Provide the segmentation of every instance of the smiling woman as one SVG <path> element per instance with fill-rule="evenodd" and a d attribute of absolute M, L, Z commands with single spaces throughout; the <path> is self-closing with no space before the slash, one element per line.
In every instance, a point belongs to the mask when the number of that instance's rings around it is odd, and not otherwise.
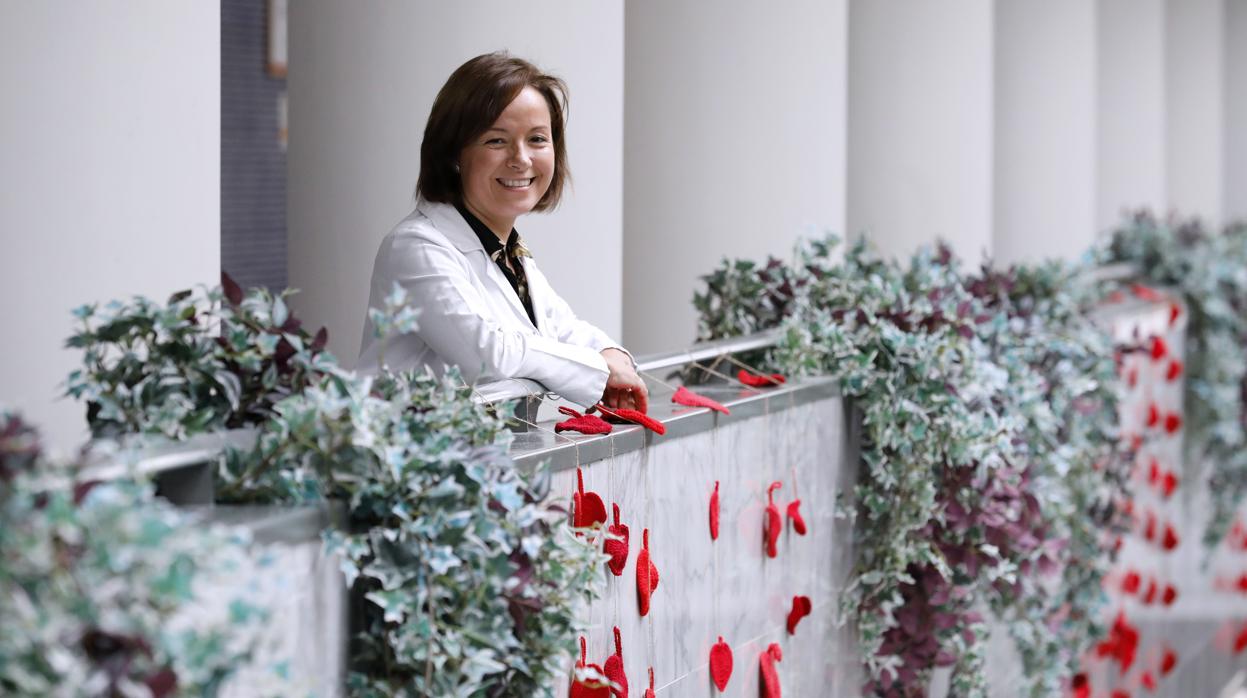
<path fill-rule="evenodd" d="M 369 307 L 380 307 L 396 282 L 404 288 L 419 316 L 418 332 L 386 340 L 375 339 L 372 323 L 366 318 L 359 365 L 365 371 L 384 363 L 394 370 L 426 366 L 439 375 L 454 364 L 470 382 L 522 378 L 535 380 L 572 402 L 588 406 L 600 402 L 608 407 L 647 410 L 647 390 L 629 353 L 601 330 L 580 319 L 547 282 L 513 226 L 522 214 L 555 208 L 569 174 L 564 138 L 567 89 L 560 79 L 543 73 L 530 63 L 500 52 L 472 58 L 452 74 L 435 99 L 424 133 L 416 208 L 381 242 L 372 273 Z"/>

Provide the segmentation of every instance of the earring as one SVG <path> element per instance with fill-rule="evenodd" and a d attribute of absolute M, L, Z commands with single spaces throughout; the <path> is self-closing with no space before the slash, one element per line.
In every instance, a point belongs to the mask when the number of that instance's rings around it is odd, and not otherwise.
<path fill-rule="evenodd" d="M 453 164 L 453 168 L 456 173 L 460 173 L 460 166 L 457 162 Z"/>

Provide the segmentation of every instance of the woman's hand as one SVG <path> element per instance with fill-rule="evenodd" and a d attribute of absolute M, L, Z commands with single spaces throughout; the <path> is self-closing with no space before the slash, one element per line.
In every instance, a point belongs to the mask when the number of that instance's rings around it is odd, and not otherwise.
<path fill-rule="evenodd" d="M 608 348 L 600 352 L 606 361 L 609 371 L 606 387 L 601 403 L 609 409 L 633 409 L 646 414 L 648 407 L 648 389 L 635 370 L 631 359 L 625 352 L 614 348 Z"/>

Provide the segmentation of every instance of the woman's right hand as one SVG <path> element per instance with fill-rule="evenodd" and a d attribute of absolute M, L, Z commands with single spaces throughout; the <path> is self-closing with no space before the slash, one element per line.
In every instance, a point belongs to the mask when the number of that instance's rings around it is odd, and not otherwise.
<path fill-rule="evenodd" d="M 633 409 L 645 414 L 648 410 L 648 390 L 646 385 L 637 373 L 628 354 L 618 349 L 608 348 L 599 352 L 607 362 L 609 373 L 606 388 L 600 403 L 609 409 Z"/>

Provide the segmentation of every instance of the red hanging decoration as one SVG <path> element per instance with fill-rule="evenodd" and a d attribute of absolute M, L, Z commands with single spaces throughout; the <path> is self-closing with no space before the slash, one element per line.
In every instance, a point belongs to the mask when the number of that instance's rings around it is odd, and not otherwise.
<path fill-rule="evenodd" d="M 1245 625 L 1240 631 L 1235 638 L 1233 646 L 1233 651 L 1236 655 L 1240 653 L 1245 649 L 1247 649 L 1247 625 Z"/>
<path fill-rule="evenodd" d="M 1167 345 L 1161 337 L 1157 336 L 1152 338 L 1151 342 L 1150 351 L 1151 358 L 1155 361 L 1158 361 L 1162 358 L 1167 355 L 1168 351 Z"/>
<path fill-rule="evenodd" d="M 615 653 L 608 657 L 604 665 L 603 673 L 615 686 L 611 687 L 610 691 L 614 698 L 627 698 L 629 690 L 628 681 L 624 668 L 622 653 L 622 647 L 620 630 L 616 625 L 614 629 Z"/>
<path fill-rule="evenodd" d="M 1175 529 L 1171 523 L 1167 523 L 1164 532 L 1161 544 L 1164 550 L 1171 551 L 1179 545 L 1180 541 Z"/>
<path fill-rule="evenodd" d="M 1176 488 L 1178 481 L 1176 474 L 1172 471 L 1165 471 L 1161 478 L 1160 489 L 1162 496 L 1166 499 L 1170 498 Z"/>
<path fill-rule="evenodd" d="M 569 692 L 569 698 L 611 698 L 611 693 L 609 685 L 592 679 L 580 680 L 574 673 Z M 583 635 L 580 639 L 581 656 L 576 665 L 576 669 L 587 669 L 595 672 L 599 675 L 606 676 L 603 670 L 599 665 L 587 663 L 587 645 Z"/>
<path fill-rule="evenodd" d="M 578 466 L 577 471 L 577 490 L 574 494 L 573 501 L 573 525 L 577 528 L 589 528 L 603 525 L 607 519 L 606 509 L 600 496 L 594 492 L 585 492 L 582 471 Z"/>
<path fill-rule="evenodd" d="M 584 434 L 609 434 L 613 429 L 612 425 L 595 415 L 582 414 L 566 406 L 559 406 L 559 412 L 572 418 L 555 424 L 556 433 L 564 431 L 574 431 Z"/>
<path fill-rule="evenodd" d="M 1127 386 L 1130 388 L 1134 388 L 1137 384 L 1138 374 L 1137 369 L 1131 368 L 1127 374 Z"/>
<path fill-rule="evenodd" d="M 1134 661 L 1139 639 L 1139 634 L 1136 628 L 1129 623 L 1125 616 L 1124 611 L 1120 611 L 1106 639 L 1096 646 L 1096 655 L 1101 658 L 1110 657 L 1117 661 L 1123 674 L 1128 672 Z"/>
<path fill-rule="evenodd" d="M 742 369 L 738 371 L 737 378 L 740 382 L 748 386 L 756 388 L 763 387 L 774 387 L 786 382 L 786 378 L 782 374 L 774 373 L 768 375 L 762 374 L 754 374 Z"/>
<path fill-rule="evenodd" d="M 794 635 L 797 625 L 803 618 L 811 613 L 812 609 L 812 604 L 811 599 L 807 596 L 802 596 L 798 595 L 793 597 L 792 606 L 787 618 L 787 630 L 790 635 Z"/>
<path fill-rule="evenodd" d="M 1157 522 L 1156 518 L 1152 512 L 1148 511 L 1146 515 L 1146 523 L 1144 531 L 1144 538 L 1149 542 L 1155 541 L 1156 537 L 1156 532 Z"/>
<path fill-rule="evenodd" d="M 1169 413 L 1165 418 L 1164 429 L 1169 434 L 1173 434 L 1180 430 L 1182 426 L 1182 417 L 1176 413 Z"/>
<path fill-rule="evenodd" d="M 729 415 L 731 411 L 720 403 L 688 390 L 688 389 L 681 385 L 672 396 L 672 402 L 683 405 L 693 407 L 703 407 Z"/>
<path fill-rule="evenodd" d="M 643 546 L 638 555 L 636 566 L 638 600 L 640 609 L 640 614 L 643 618 L 649 613 L 651 595 L 657 589 L 659 582 L 659 572 L 651 560 L 649 546 L 649 531 L 647 527 L 643 532 Z"/>
<path fill-rule="evenodd" d="M 787 518 L 791 520 L 795 532 L 800 535 L 806 535 L 807 531 L 806 524 L 802 516 L 799 508 L 801 504 L 801 499 L 796 499 L 789 503 L 786 509 Z"/>
<path fill-rule="evenodd" d="M 1136 594 L 1140 588 L 1141 578 L 1138 572 L 1132 570 L 1127 572 L 1122 581 L 1122 591 L 1127 594 Z"/>
<path fill-rule="evenodd" d="M 1153 603 L 1156 598 L 1158 591 L 1158 587 L 1154 578 L 1149 581 L 1148 589 L 1140 601 L 1145 605 L 1149 605 Z"/>
<path fill-rule="evenodd" d="M 764 539 L 767 557 L 773 558 L 777 557 L 777 543 L 782 527 L 782 519 L 778 507 L 774 504 L 773 497 L 774 491 L 782 487 L 782 482 L 775 481 L 767 488 L 768 503 L 764 528 Z"/>
<path fill-rule="evenodd" d="M 720 635 L 716 644 L 712 646 L 710 653 L 710 672 L 713 683 L 720 692 L 724 691 L 730 679 L 733 668 L 733 655 L 730 647 Z"/>
<path fill-rule="evenodd" d="M 1164 606 L 1171 606 L 1176 601 L 1178 594 L 1176 587 L 1172 584 L 1167 584 L 1163 592 L 1161 600 Z"/>
<path fill-rule="evenodd" d="M 1158 484 L 1161 476 L 1161 470 L 1158 462 L 1155 458 L 1151 458 L 1148 476 L 1148 484 L 1154 486 Z"/>
<path fill-rule="evenodd" d="M 775 665 L 775 663 L 782 660 L 782 650 L 778 644 L 772 642 L 760 656 L 760 677 L 762 681 L 763 698 L 782 698 L 781 686 Z"/>
<path fill-rule="evenodd" d="M 1151 672 L 1144 672 L 1141 676 L 1141 683 L 1143 687 L 1150 691 L 1155 691 L 1157 688 L 1157 683 L 1155 678 Z"/>
<path fill-rule="evenodd" d="M 1162 676 L 1168 675 L 1176 666 L 1178 661 L 1178 656 L 1174 650 L 1170 648 L 1166 648 L 1165 652 L 1162 658 L 1160 666 L 1160 671 Z"/>
<path fill-rule="evenodd" d="M 612 574 L 617 577 L 622 575 L 629 555 L 629 527 L 620 523 L 620 510 L 617 503 L 612 503 L 614 523 L 608 527 L 608 533 L 619 538 L 607 538 L 604 544 L 604 552 L 611 557 L 607 564 Z"/>
<path fill-rule="evenodd" d="M 639 411 L 625 408 L 604 408 L 600 404 L 596 407 L 604 414 L 607 421 L 615 423 L 630 423 L 637 424 L 659 435 L 664 435 L 666 430 L 662 422 L 656 420 Z"/>
<path fill-rule="evenodd" d="M 1080 672 L 1074 675 L 1071 681 L 1071 698 L 1090 698 L 1090 685 L 1085 673 Z"/>
<path fill-rule="evenodd" d="M 654 687 L 654 675 L 653 668 L 649 667 L 648 671 L 649 681 L 649 685 L 642 698 L 656 698 L 656 695 Z"/>
<path fill-rule="evenodd" d="M 1110 694 L 1110 698 L 1131 698 L 1131 694 L 1127 691 L 1123 689 L 1116 689 Z"/>
<path fill-rule="evenodd" d="M 1149 428 L 1154 428 L 1160 423 L 1160 412 L 1158 406 L 1154 403 L 1149 403 L 1145 425 Z"/>
<path fill-rule="evenodd" d="M 710 498 L 709 511 L 709 524 L 710 536 L 713 541 L 717 540 L 719 534 L 720 516 L 719 489 L 720 483 L 716 479 L 714 490 Z"/>
<path fill-rule="evenodd" d="M 1183 366 L 1182 362 L 1174 358 L 1169 364 L 1165 377 L 1166 380 L 1170 382 L 1174 381 L 1183 374 Z"/>
<path fill-rule="evenodd" d="M 1175 324 L 1181 315 L 1182 309 L 1177 303 L 1171 303 L 1170 308 L 1170 312 L 1169 323 L 1171 327 Z"/>

